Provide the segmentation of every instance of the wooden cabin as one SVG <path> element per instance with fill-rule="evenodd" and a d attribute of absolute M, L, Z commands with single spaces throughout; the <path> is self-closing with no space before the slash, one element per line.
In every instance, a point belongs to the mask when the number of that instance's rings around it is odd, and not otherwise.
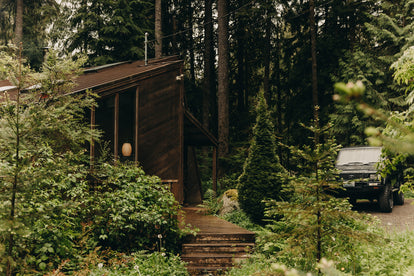
<path fill-rule="evenodd" d="M 186 109 L 185 104 L 183 73 L 183 62 L 173 57 L 149 61 L 146 66 L 144 61 L 124 62 L 90 68 L 85 70 L 83 75 L 77 78 L 73 93 L 81 93 L 87 90 L 91 90 L 99 95 L 98 107 L 91 111 L 90 117 L 91 127 L 97 127 L 103 130 L 103 140 L 107 141 L 106 147 L 113 153 L 114 158 L 122 162 L 128 160 L 137 162 L 149 174 L 159 176 L 165 185 L 169 185 L 177 200 L 181 204 L 202 202 L 201 187 L 194 147 L 207 146 L 212 149 L 213 160 L 212 169 L 213 187 L 216 187 L 217 157 L 217 140 L 208 130 L 204 129 L 197 119 Z M 91 161 L 102 153 L 103 144 L 91 143 L 90 147 Z"/>

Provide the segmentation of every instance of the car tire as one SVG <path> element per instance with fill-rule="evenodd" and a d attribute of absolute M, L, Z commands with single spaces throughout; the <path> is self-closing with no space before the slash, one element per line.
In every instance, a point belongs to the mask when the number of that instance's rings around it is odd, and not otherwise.
<path fill-rule="evenodd" d="M 386 212 L 388 213 L 392 212 L 393 207 L 394 203 L 394 197 L 392 191 L 391 185 L 387 184 L 386 184 L 383 191 L 380 195 L 378 200 L 380 209 L 382 212 Z"/>
<path fill-rule="evenodd" d="M 404 196 L 403 191 L 402 193 L 399 189 L 399 191 L 394 192 L 394 204 L 397 205 L 404 205 Z"/>
<path fill-rule="evenodd" d="M 357 199 L 352 197 L 351 196 L 348 200 L 350 204 L 354 207 L 356 206 Z"/>

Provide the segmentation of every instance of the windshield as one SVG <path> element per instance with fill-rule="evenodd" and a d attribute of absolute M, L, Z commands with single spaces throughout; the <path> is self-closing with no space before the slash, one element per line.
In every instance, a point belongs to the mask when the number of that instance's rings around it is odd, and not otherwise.
<path fill-rule="evenodd" d="M 350 165 L 360 165 L 376 163 L 381 160 L 381 156 L 382 148 L 380 147 L 356 147 L 354 148 L 345 148 L 341 149 L 338 155 L 337 162 L 337 166 Z"/>

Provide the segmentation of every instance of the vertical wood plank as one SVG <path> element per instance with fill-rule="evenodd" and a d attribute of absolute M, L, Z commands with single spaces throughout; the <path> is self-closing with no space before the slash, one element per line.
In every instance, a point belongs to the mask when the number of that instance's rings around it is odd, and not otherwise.
<path fill-rule="evenodd" d="M 139 87 L 137 87 L 135 93 L 135 120 L 134 139 L 134 151 L 135 153 L 134 160 L 137 166 L 138 164 L 138 146 L 139 140 L 138 142 L 139 128 Z"/>
<path fill-rule="evenodd" d="M 118 160 L 118 146 L 119 128 L 119 93 L 115 93 L 114 114 L 115 112 L 114 117 L 114 160 Z"/>

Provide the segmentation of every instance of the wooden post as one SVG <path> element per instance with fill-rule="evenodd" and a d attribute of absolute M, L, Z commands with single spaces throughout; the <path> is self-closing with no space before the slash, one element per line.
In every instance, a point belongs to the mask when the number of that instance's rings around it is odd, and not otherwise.
<path fill-rule="evenodd" d="M 183 78 L 182 78 L 177 82 L 179 86 L 178 88 L 179 90 L 179 108 L 178 112 L 179 116 L 179 120 L 180 150 L 180 165 L 178 191 L 178 200 L 181 205 L 184 201 L 184 164 L 185 160 L 184 155 L 185 151 L 184 150 L 185 145 L 184 144 L 184 85 Z M 183 74 L 183 68 L 181 67 L 180 71 L 180 75 Z"/>
<path fill-rule="evenodd" d="M 218 167 L 217 169 L 218 160 L 217 147 L 214 146 L 213 148 L 212 165 L 212 183 L 213 187 L 212 187 L 214 192 L 217 192 L 217 177 Z"/>
<path fill-rule="evenodd" d="M 118 159 L 118 146 L 119 128 L 119 93 L 117 93 L 115 94 L 114 113 L 114 160 L 117 161 Z"/>
<path fill-rule="evenodd" d="M 92 171 L 94 167 L 94 163 L 95 149 L 94 140 L 92 136 L 91 135 L 90 144 L 90 167 Z M 95 129 L 96 120 L 95 119 L 95 107 L 93 107 L 91 108 L 90 117 L 90 127 L 92 131 Z"/>
<path fill-rule="evenodd" d="M 135 153 L 134 160 L 137 166 L 138 164 L 138 147 L 139 123 L 139 87 L 137 87 L 135 93 L 135 121 L 134 140 L 134 149 Z"/>

